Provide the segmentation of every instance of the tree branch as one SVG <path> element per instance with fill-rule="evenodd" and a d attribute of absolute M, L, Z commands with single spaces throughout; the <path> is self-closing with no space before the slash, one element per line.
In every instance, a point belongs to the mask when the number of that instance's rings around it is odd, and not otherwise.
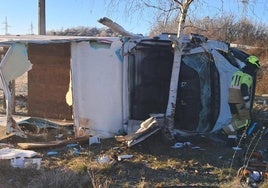
<path fill-rule="evenodd" d="M 183 4 L 178 0 L 172 0 L 176 3 L 178 3 L 182 8 Z"/>
<path fill-rule="evenodd" d="M 166 13 L 166 12 L 170 12 L 181 8 L 179 7 L 173 7 L 172 9 L 172 4 L 168 10 L 167 8 L 167 10 L 162 8 L 158 6 L 147 4 L 149 3 L 144 2 L 144 4 L 148 7 L 157 9 Z"/>

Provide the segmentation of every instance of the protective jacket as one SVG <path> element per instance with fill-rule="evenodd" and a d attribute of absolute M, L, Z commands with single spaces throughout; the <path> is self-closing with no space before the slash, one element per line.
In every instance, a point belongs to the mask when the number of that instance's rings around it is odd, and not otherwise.
<path fill-rule="evenodd" d="M 231 84 L 231 88 L 240 89 L 242 96 L 245 102 L 249 101 L 250 100 L 251 92 L 253 81 L 253 80 L 252 76 L 248 74 L 241 71 L 238 71 L 233 75 Z"/>

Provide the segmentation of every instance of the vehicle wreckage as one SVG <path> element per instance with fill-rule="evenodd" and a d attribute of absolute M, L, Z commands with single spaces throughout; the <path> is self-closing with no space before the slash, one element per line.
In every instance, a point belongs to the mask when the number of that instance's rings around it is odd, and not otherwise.
<path fill-rule="evenodd" d="M 14 103 L 9 85 L 11 81 L 28 72 L 29 115 L 43 118 L 66 119 L 72 120 L 74 124 L 74 132 L 76 137 L 87 135 L 97 135 L 102 138 L 112 137 L 118 134 L 119 130 L 124 130 L 128 135 L 124 137 L 117 137 L 118 140 L 127 141 L 130 147 L 166 126 L 165 121 L 170 88 L 172 68 L 174 53 L 173 42 L 170 38 L 175 35 L 165 33 L 152 38 L 132 34 L 112 23 L 110 28 L 123 31 L 124 37 L 81 37 L 59 36 L 0 36 L 0 47 L 8 49 L 1 59 L 0 67 L 1 83 L 6 99 L 6 133 L 26 136 L 18 124 L 13 118 L 12 107 Z M 245 66 L 245 61 L 247 54 L 225 42 L 210 40 L 203 36 L 195 34 L 189 34 L 182 37 L 183 48 L 182 53 L 176 104 L 172 104 L 176 110 L 174 116 L 174 126 L 171 133 L 212 133 L 220 130 L 230 124 L 232 117 L 228 102 L 228 90 L 233 73 Z M 57 82 L 64 78 L 64 82 Z M 61 93 L 56 96 L 52 93 Z"/>

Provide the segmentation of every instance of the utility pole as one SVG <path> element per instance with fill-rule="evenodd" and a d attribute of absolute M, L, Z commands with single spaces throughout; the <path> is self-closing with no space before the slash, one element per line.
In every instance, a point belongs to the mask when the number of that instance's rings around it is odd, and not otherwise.
<path fill-rule="evenodd" d="M 244 21 L 247 17 L 247 13 L 249 0 L 241 0 L 243 6 L 242 13 L 242 18 Z"/>
<path fill-rule="evenodd" d="M 30 34 L 33 35 L 33 25 L 31 21 L 30 28 Z"/>
<path fill-rule="evenodd" d="M 38 3 L 38 35 L 46 35 L 46 26 L 45 11 L 45 0 L 39 0 Z"/>
<path fill-rule="evenodd" d="M 8 25 L 7 18 L 6 16 L 5 18 L 5 22 L 3 22 L 5 31 L 5 35 L 8 35 L 8 27 L 11 27 Z"/>

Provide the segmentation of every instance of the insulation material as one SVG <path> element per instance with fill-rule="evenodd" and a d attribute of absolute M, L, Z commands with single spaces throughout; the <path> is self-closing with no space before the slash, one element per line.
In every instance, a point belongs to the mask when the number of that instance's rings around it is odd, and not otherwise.
<path fill-rule="evenodd" d="M 66 94 L 66 103 L 70 106 L 72 106 L 73 102 L 72 95 L 72 85 L 71 72 L 70 75 L 70 79 L 68 92 Z"/>
<path fill-rule="evenodd" d="M 90 44 L 90 42 L 81 42 L 79 43 L 73 42 L 71 46 L 71 59 L 72 77 L 73 105 L 74 113 L 73 113 L 76 129 L 79 131 L 83 129 L 89 130 L 89 134 L 96 135 L 100 135 L 100 137 L 112 137 L 122 126 L 122 70 L 122 66 L 123 64 L 117 56 L 116 51 L 121 48 L 122 44 L 118 38 L 110 38 L 110 48 L 103 47 L 103 42 L 98 46 L 95 41 L 93 48 Z"/>
<path fill-rule="evenodd" d="M 11 47 L 9 49 L 2 61 L 0 67 L 4 77 L 7 83 L 8 83 L 13 80 L 14 80 L 18 77 L 23 75 L 23 74 L 31 69 L 32 65 L 28 59 L 27 50 L 25 46 L 25 44 L 19 43 L 13 43 Z"/>

